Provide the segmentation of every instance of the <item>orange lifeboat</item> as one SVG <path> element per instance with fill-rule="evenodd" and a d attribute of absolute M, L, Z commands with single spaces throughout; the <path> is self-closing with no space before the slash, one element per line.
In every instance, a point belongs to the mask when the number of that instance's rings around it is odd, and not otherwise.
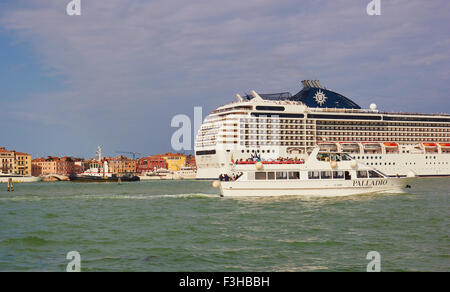
<path fill-rule="evenodd" d="M 428 147 L 433 148 L 437 147 L 437 144 L 435 143 L 423 143 L 424 147 Z"/>
<path fill-rule="evenodd" d="M 450 147 L 450 143 L 439 143 L 440 146 L 445 148 Z"/>
<path fill-rule="evenodd" d="M 384 142 L 384 144 L 383 142 L 384 146 L 389 147 L 398 147 L 398 144 L 393 142 Z"/>

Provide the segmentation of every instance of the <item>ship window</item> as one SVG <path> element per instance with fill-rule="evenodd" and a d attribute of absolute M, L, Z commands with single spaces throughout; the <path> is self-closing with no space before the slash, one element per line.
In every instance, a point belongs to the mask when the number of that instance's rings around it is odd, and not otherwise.
<path fill-rule="evenodd" d="M 361 170 L 363 171 L 357 171 L 357 178 L 368 178 L 368 175 L 366 170 Z"/>
<path fill-rule="evenodd" d="M 332 172 L 330 171 L 322 171 L 321 174 L 321 179 L 331 179 L 332 175 Z"/>
<path fill-rule="evenodd" d="M 300 179 L 300 173 L 298 172 L 289 172 L 289 179 Z"/>
<path fill-rule="evenodd" d="M 275 178 L 275 173 L 273 172 L 267 172 L 267 179 L 270 180 L 274 180 Z"/>
<path fill-rule="evenodd" d="M 216 154 L 216 151 L 214 150 L 206 150 L 202 151 L 198 151 L 197 150 L 196 155 L 209 155 Z"/>
<path fill-rule="evenodd" d="M 255 180 L 266 180 L 266 172 L 255 172 Z"/>
<path fill-rule="evenodd" d="M 333 179 L 343 179 L 344 177 L 344 172 L 342 171 L 333 171 Z"/>
<path fill-rule="evenodd" d="M 267 110 L 280 111 L 284 111 L 285 109 L 284 107 L 280 106 L 256 106 L 256 110 Z"/>
<path fill-rule="evenodd" d="M 283 180 L 287 179 L 287 172 L 276 172 L 276 179 L 279 180 Z"/>
<path fill-rule="evenodd" d="M 377 172 L 373 170 L 369 170 L 368 172 L 369 174 L 369 178 L 383 178 L 383 176 Z"/>
<path fill-rule="evenodd" d="M 318 171 L 309 171 L 308 174 L 308 178 L 311 179 L 319 179 L 320 177 L 319 173 L 320 175 L 320 172 Z"/>

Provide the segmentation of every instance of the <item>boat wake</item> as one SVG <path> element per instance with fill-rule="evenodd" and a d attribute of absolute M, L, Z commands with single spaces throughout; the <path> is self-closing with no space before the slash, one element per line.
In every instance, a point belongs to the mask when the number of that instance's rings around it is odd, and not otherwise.
<path fill-rule="evenodd" d="M 120 194 L 92 195 L 89 194 L 85 195 L 79 195 L 71 196 L 67 195 L 63 196 L 35 196 L 31 197 L 23 196 L 6 197 L 0 198 L 0 201 L 29 201 L 52 200 L 71 200 L 75 199 L 82 200 L 122 200 L 126 199 L 131 200 L 142 200 L 165 199 L 179 199 L 202 198 L 217 198 L 221 197 L 217 194 L 191 193 L 185 194 L 164 194 L 158 195 L 136 194 Z"/>

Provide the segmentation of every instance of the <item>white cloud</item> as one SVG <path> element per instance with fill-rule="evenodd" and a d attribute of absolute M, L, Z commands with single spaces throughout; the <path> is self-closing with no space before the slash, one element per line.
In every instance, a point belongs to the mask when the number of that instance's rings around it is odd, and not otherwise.
<path fill-rule="evenodd" d="M 388 75 L 403 86 L 426 64 L 433 72 L 425 82 L 432 86 L 444 86 L 448 93 L 449 85 L 438 84 L 448 78 L 449 23 L 447 13 L 450 7 L 450 1 L 382 1 L 382 15 L 369 17 L 366 13 L 365 7 L 369 1 L 288 1 L 251 0 L 243 1 L 213 1 L 209 0 L 187 1 L 164 0 L 154 1 L 125 0 L 105 1 L 82 0 L 82 16 L 66 16 L 65 5 L 70 1 L 54 0 L 34 0 L 25 2 L 21 7 L 9 9 L 1 13 L 0 25 L 31 45 L 40 57 L 43 66 L 62 75 L 66 79 L 65 91 L 54 93 L 41 92 L 31 96 L 18 112 L 36 120 L 58 123 L 62 119 L 67 120 L 67 124 L 82 123 L 114 122 L 118 115 L 124 123 L 149 112 L 170 108 L 169 103 L 179 112 L 190 112 L 194 105 L 214 106 L 232 100 L 234 93 L 254 89 L 265 91 L 297 90 L 302 78 L 325 79 L 324 84 L 351 97 L 369 93 L 386 98 L 390 93 L 377 83 Z M 413 99 L 418 103 L 425 90 L 416 84 L 410 84 L 418 94 Z M 388 86 L 396 94 L 402 94 L 404 88 Z"/>

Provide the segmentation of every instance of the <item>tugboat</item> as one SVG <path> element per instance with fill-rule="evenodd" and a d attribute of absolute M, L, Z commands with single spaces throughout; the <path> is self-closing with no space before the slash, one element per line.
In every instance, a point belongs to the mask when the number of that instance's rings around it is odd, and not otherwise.
<path fill-rule="evenodd" d="M 91 168 L 86 171 L 82 173 L 77 175 L 73 174 L 69 176 L 70 181 L 77 182 L 119 182 L 119 180 L 122 182 L 129 182 L 138 181 L 141 179 L 137 176 L 133 176 L 129 175 L 121 176 L 120 177 L 113 173 L 109 172 L 108 161 L 103 161 L 103 167 L 95 168 L 96 167 Z"/>
<path fill-rule="evenodd" d="M 73 174 L 69 176 L 70 181 L 75 182 L 127 182 L 140 181 L 140 178 L 137 176 L 128 175 L 122 176 L 118 176 L 110 172 L 109 173 L 109 168 L 108 163 L 106 160 L 101 163 L 102 159 L 102 151 L 99 145 L 96 155 L 96 162 L 97 160 L 96 167 L 92 167 L 80 174 Z"/>
<path fill-rule="evenodd" d="M 254 196 L 258 197 L 291 195 L 292 196 L 310 196 L 314 197 L 325 196 L 329 197 L 379 193 L 403 193 L 410 188 L 414 180 L 414 173 L 410 173 L 407 177 L 389 177 L 380 171 L 353 159 L 350 155 L 340 152 L 321 151 L 317 146 L 305 160 L 291 161 L 262 161 L 236 164 L 230 173 L 229 171 L 220 177 L 220 181 L 214 181 L 213 186 L 219 188 L 222 196 L 240 197 L 249 196 Z"/>

